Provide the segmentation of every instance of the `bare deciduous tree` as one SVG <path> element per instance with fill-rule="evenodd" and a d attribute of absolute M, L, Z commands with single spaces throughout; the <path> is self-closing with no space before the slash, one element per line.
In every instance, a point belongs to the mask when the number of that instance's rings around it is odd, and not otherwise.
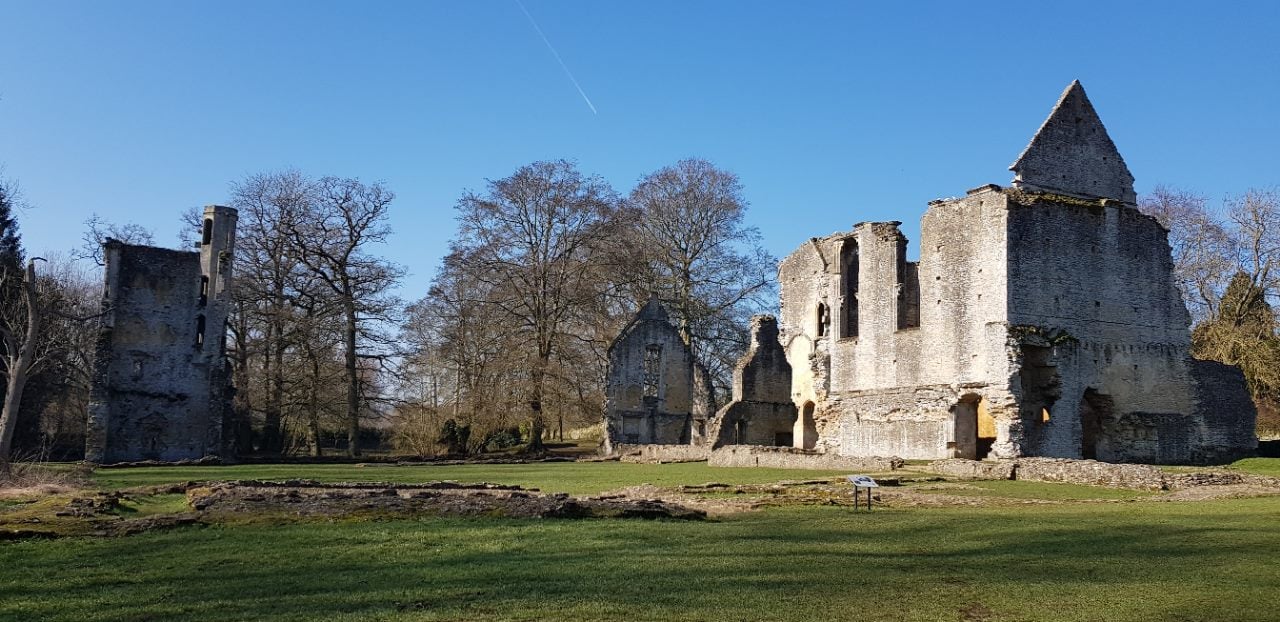
<path fill-rule="evenodd" d="M 109 239 L 114 239 L 127 244 L 136 245 L 154 245 L 154 236 L 151 231 L 140 225 L 129 223 L 121 225 L 109 222 L 94 213 L 89 219 L 85 221 L 86 231 L 82 237 L 82 245 L 72 253 L 75 258 L 92 261 L 99 266 L 104 266 L 103 243 Z"/>
<path fill-rule="evenodd" d="M 746 320 L 753 313 L 770 306 L 769 297 L 775 290 L 777 260 L 762 248 L 759 230 L 745 224 L 747 206 L 738 177 L 702 159 L 687 159 L 643 177 L 628 199 L 635 212 L 633 249 L 643 261 L 640 286 L 658 294 L 669 305 L 684 341 L 692 346 L 702 363 L 724 376 L 747 345 Z M 649 292 L 637 292 L 636 299 L 641 301 Z"/>
<path fill-rule="evenodd" d="M 595 277 L 593 261 L 603 254 L 606 241 L 618 231 L 617 202 L 614 192 L 601 178 L 583 176 L 571 162 L 539 162 L 519 168 L 511 177 L 489 182 L 486 193 L 467 192 L 457 204 L 460 231 L 451 251 L 468 261 L 470 277 L 490 287 L 485 303 L 501 310 L 509 347 L 523 355 L 527 374 L 524 393 L 529 420 L 529 452 L 543 452 L 544 410 L 548 376 L 560 344 L 577 337 L 574 328 L 583 320 L 582 315 L 601 295 L 601 282 Z"/>
<path fill-rule="evenodd" d="M 346 416 L 349 455 L 357 457 L 363 394 L 361 357 L 376 356 L 371 344 L 388 342 L 378 329 L 383 322 L 390 322 L 399 303 L 387 293 L 403 275 L 403 268 L 368 253 L 371 246 L 385 241 L 390 232 L 386 219 L 394 194 L 379 183 L 366 185 L 357 180 L 325 177 L 314 184 L 312 210 L 303 218 L 292 219 L 285 224 L 295 256 L 300 266 L 333 296 L 341 314 L 343 351 L 346 374 Z"/>
<path fill-rule="evenodd" d="M 1194 356 L 1241 366 L 1259 409 L 1259 427 L 1280 431 L 1280 339 L 1273 305 L 1280 294 L 1280 194 L 1275 190 L 1252 190 L 1227 200 L 1222 211 L 1210 209 L 1202 196 L 1159 186 L 1139 203 L 1142 210 L 1155 217 L 1167 228 L 1175 262 L 1175 275 L 1193 316 L 1192 348 Z"/>
<path fill-rule="evenodd" d="M 285 357 L 292 341 L 291 300 L 299 296 L 295 287 L 301 268 L 290 232 L 292 223 L 307 218 L 315 208 L 314 183 L 297 171 L 288 171 L 254 175 L 232 185 L 233 204 L 238 210 L 236 312 L 248 314 L 246 318 L 232 317 L 232 327 L 243 326 L 242 332 L 249 332 L 251 325 L 258 330 L 259 338 L 253 343 L 261 349 L 260 364 L 265 395 L 262 401 L 264 420 L 261 439 L 261 450 L 274 453 L 283 450 L 282 424 L 286 382 Z M 251 343 L 247 337 L 236 342 L 239 347 L 247 349 Z M 245 350 L 239 359 L 245 360 L 251 354 Z"/>

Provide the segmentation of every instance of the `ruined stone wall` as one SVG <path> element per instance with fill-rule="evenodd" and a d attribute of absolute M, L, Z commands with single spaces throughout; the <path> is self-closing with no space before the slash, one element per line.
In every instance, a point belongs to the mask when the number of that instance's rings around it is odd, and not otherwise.
<path fill-rule="evenodd" d="M 1133 187 L 1134 179 L 1079 82 L 1075 81 L 1064 90 L 1050 115 L 1035 134 L 1025 150 L 1010 168 L 1015 172 L 1014 187 L 1058 191 L 1081 196 L 1117 199 L 1131 205 L 1137 202 Z"/>
<path fill-rule="evenodd" d="M 793 370 L 792 398 L 799 407 L 814 402 L 819 433 L 817 445 L 849 456 L 881 450 L 913 458 L 942 458 L 955 452 L 953 407 L 965 394 L 988 400 L 994 413 L 1010 401 L 1007 391 L 1009 364 L 1005 343 L 1005 197 L 998 187 L 988 185 L 959 200 L 934 202 L 922 222 L 921 261 L 905 262 L 906 241 L 895 223 L 861 223 L 851 232 L 809 242 L 783 261 L 779 274 L 782 290 L 782 335 Z M 842 248 L 857 247 L 857 323 L 856 335 L 843 336 L 836 320 L 845 316 L 850 299 L 845 276 L 837 271 L 854 265 L 840 259 Z M 923 396 L 897 391 L 903 387 L 922 387 Z M 830 326 L 820 327 L 819 317 L 832 317 Z"/>
<path fill-rule="evenodd" d="M 733 445 L 715 449 L 709 454 L 708 465 L 718 467 L 762 467 L 777 468 L 845 470 L 868 472 L 887 472 L 902 467 L 904 463 L 899 457 L 847 457 L 818 451 L 781 447 L 769 447 L 745 445 Z"/>
<path fill-rule="evenodd" d="M 231 256 L 235 224 L 235 210 L 211 207 L 206 210 L 209 230 L 198 253 L 129 245 L 112 240 L 104 244 L 105 270 L 104 311 L 100 327 L 90 399 L 86 459 L 91 462 L 108 463 L 148 460 L 173 461 L 223 456 L 223 426 L 230 395 L 224 350 L 226 308 L 230 297 Z"/>
<path fill-rule="evenodd" d="M 717 413 L 713 423 L 712 441 L 715 446 L 735 444 L 787 446 L 804 447 L 807 439 L 812 444 L 814 431 L 805 429 L 804 422 L 797 421 L 797 408 L 791 399 L 792 371 L 785 352 L 779 340 L 779 332 L 776 318 L 769 315 L 755 315 L 751 321 L 751 345 L 735 367 L 733 375 L 732 401 Z"/>
<path fill-rule="evenodd" d="M 687 445 L 649 444 L 637 445 L 621 443 L 615 443 L 612 448 L 612 453 L 617 456 L 621 462 L 651 464 L 675 463 L 704 461 L 708 460 L 711 450 L 708 445 Z"/>
<path fill-rule="evenodd" d="M 684 343 L 659 302 L 655 298 L 650 300 L 610 346 L 606 390 L 605 420 L 606 424 L 606 446 L 616 443 L 641 444 L 690 444 L 694 433 L 693 418 L 694 410 L 705 410 L 706 388 L 700 391 L 695 384 L 695 360 L 688 346 Z"/>
<path fill-rule="evenodd" d="M 1195 384 L 1195 418 L 1197 445 L 1192 449 L 1189 461 L 1196 463 L 1219 463 L 1230 462 L 1253 454 L 1257 447 L 1256 424 L 1256 410 L 1240 368 L 1215 362 L 1192 359 L 1192 374 Z"/>
<path fill-rule="evenodd" d="M 1110 413 L 1102 413 L 1095 457 L 1110 461 L 1184 462 L 1190 459 L 1193 388 L 1189 367 L 1189 317 L 1173 279 L 1173 268 L 1166 233 L 1154 219 L 1124 205 L 1066 201 L 1052 197 L 1014 193 L 1009 215 L 1009 323 L 1017 330 L 1032 332 L 1047 340 L 1050 373 L 1057 379 L 1048 404 L 1038 402 L 1027 374 L 1013 374 L 1014 394 L 1035 407 L 1022 413 L 1025 431 L 1022 454 L 1075 458 L 1089 453 L 1081 414 L 1085 392 L 1092 390 L 1109 401 Z M 1025 366 L 1024 348 L 1013 353 L 1017 367 Z M 1049 422 L 1042 422 L 1041 406 L 1049 410 Z"/>
<path fill-rule="evenodd" d="M 1253 449 L 1253 408 L 1236 373 L 1198 365 L 1189 355 L 1188 315 L 1173 280 L 1171 254 L 1164 228 L 1134 208 L 1132 177 L 1079 83 L 1071 84 L 1014 166 L 1014 190 L 988 184 L 968 191 L 965 197 L 933 201 L 922 220 L 920 262 L 906 262 L 906 241 L 895 222 L 860 223 L 851 231 L 808 241 L 780 263 L 781 339 L 793 370 L 791 397 L 802 413 L 813 412 L 819 448 L 852 456 L 890 452 L 912 458 L 1041 456 L 1124 461 L 1197 462 L 1242 455 Z"/>

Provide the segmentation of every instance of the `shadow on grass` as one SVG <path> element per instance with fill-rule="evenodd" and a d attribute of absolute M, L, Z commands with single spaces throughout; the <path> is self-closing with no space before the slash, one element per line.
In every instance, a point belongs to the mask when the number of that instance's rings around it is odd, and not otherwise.
<path fill-rule="evenodd" d="M 859 515 L 832 508 L 776 510 L 717 523 L 610 521 L 434 520 L 188 529 L 118 539 L 29 542 L 0 546 L 0 567 L 25 569 L 0 579 L 0 613 L 43 619 L 334 619 L 348 617 L 384 619 L 782 619 L 959 620 L 978 612 L 989 619 L 1118 620 L 1267 619 L 1280 602 L 1274 588 L 1280 580 L 1273 558 L 1280 545 L 1275 500 L 1244 500 L 1193 506 L 1156 503 L 1110 507 L 912 511 L 889 510 Z"/>

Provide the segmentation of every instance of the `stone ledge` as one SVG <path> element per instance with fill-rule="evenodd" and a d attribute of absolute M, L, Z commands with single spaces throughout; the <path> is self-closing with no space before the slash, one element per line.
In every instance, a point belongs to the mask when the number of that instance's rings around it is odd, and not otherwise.
<path fill-rule="evenodd" d="M 708 465 L 719 467 L 769 467 L 773 468 L 851 470 L 874 472 L 883 472 L 898 469 L 904 465 L 904 461 L 897 457 L 852 457 L 795 448 L 746 445 L 732 445 L 720 447 L 711 452 Z"/>

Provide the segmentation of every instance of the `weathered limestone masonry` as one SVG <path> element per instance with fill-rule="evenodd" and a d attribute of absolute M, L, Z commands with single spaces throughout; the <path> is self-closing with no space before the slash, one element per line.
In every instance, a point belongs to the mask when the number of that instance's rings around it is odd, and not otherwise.
<path fill-rule="evenodd" d="M 696 361 L 691 350 L 670 322 L 667 313 L 656 296 L 651 298 L 609 346 L 605 414 L 605 453 L 614 453 L 614 444 L 702 444 L 713 407 L 713 392 L 708 375 Z"/>
<path fill-rule="evenodd" d="M 922 220 L 920 262 L 906 261 L 907 241 L 894 222 L 859 223 L 850 231 L 808 241 L 780 263 L 781 337 L 792 370 L 791 399 L 814 422 L 815 444 L 797 434 L 793 444 L 849 456 L 893 455 L 911 459 L 1048 457 L 1089 458 L 1112 462 L 1204 463 L 1231 460 L 1255 449 L 1254 410 L 1238 368 L 1191 359 L 1188 314 L 1175 286 L 1167 231 L 1136 209 L 1133 178 L 1078 81 L 1065 90 L 1051 114 L 1011 168 L 1016 173 L 1011 189 L 988 184 L 969 191 L 964 197 L 932 201 Z"/>
<path fill-rule="evenodd" d="M 894 457 L 856 457 L 837 455 L 832 453 L 786 447 L 741 445 L 719 447 L 711 451 L 708 457 L 708 465 L 715 467 L 753 467 L 844 470 L 868 472 L 887 472 L 903 467 L 905 463 L 902 459 Z"/>
<path fill-rule="evenodd" d="M 105 242 L 105 290 L 89 409 L 86 460 L 102 464 L 148 460 L 173 461 L 224 456 L 224 423 L 230 410 L 231 388 L 225 353 L 225 326 L 230 300 L 232 260 L 237 214 L 232 208 L 211 205 L 205 208 L 199 253 L 124 244 L 113 239 Z"/>
<path fill-rule="evenodd" d="M 735 367 L 733 375 L 732 401 L 715 414 L 708 440 L 716 447 L 727 445 L 765 445 L 789 447 L 794 446 L 812 448 L 817 436 L 811 415 L 806 428 L 803 421 L 797 421 L 797 409 L 790 398 L 791 378 L 791 367 L 778 339 L 777 319 L 770 315 L 756 315 L 751 320 L 751 342 L 748 350 Z"/>

